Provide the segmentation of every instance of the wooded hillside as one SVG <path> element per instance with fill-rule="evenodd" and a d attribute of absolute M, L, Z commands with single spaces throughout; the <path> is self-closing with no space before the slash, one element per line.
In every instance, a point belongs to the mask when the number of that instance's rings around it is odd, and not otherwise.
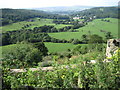
<path fill-rule="evenodd" d="M 54 14 L 50 14 L 46 12 L 42 11 L 32 10 L 18 9 L 1 9 L 2 11 L 2 17 L 1 16 L 0 18 L 2 18 L 2 23 L 3 26 L 8 24 L 20 21 L 24 21 L 29 19 L 37 17 L 42 18 L 57 19 L 55 18 L 63 19 L 67 19 L 70 17 L 66 16 L 62 16 Z"/>
<path fill-rule="evenodd" d="M 96 16 L 98 18 L 109 18 L 107 17 L 112 18 L 118 18 L 118 12 L 120 9 L 117 7 L 97 7 L 89 9 L 88 9 L 75 13 L 71 15 L 74 16 L 78 16 L 76 15 L 81 16 L 89 17 Z M 119 11 L 119 13 L 120 13 L 120 12 Z"/>

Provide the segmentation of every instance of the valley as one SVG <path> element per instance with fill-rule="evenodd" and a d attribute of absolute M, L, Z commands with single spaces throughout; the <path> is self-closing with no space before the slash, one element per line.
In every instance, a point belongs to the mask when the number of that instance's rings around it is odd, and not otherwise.
<path fill-rule="evenodd" d="M 89 7 L 89 9 L 79 10 L 72 10 L 76 12 L 70 12 L 66 9 L 64 12 L 58 11 L 59 12 L 54 11 L 48 12 L 50 11 L 45 11 L 39 10 L 23 9 L 2 9 L 3 13 L 2 17 L 0 17 L 2 22 L 3 26 L 0 26 L 1 31 L 0 34 L 1 38 L 0 39 L 1 46 L 0 47 L 1 54 L 0 57 L 2 61 L 0 62 L 2 66 L 3 74 L 3 89 L 18 88 L 28 86 L 35 88 L 76 88 L 81 88 L 85 89 L 90 88 L 90 89 L 99 87 L 100 89 L 105 88 L 119 88 L 119 80 L 118 76 L 119 72 L 118 69 L 119 51 L 119 42 L 114 41 L 120 37 L 118 32 L 119 20 L 120 19 L 117 12 L 118 7 Z M 112 39 L 116 45 L 117 45 L 118 49 L 115 54 L 111 52 L 113 55 L 110 59 L 105 55 L 108 42 L 108 41 Z M 15 69 L 22 70 L 27 70 L 24 72 L 10 72 Z M 51 68 L 55 70 L 47 70 L 46 68 Z M 104 63 L 106 59 L 109 63 Z M 31 68 L 36 69 L 37 71 L 32 70 Z M 92 60 L 96 63 L 91 63 Z M 43 68 L 41 69 L 38 70 L 38 68 Z M 45 68 L 46 70 L 41 70 Z M 50 10 L 47 7 L 46 9 Z"/>

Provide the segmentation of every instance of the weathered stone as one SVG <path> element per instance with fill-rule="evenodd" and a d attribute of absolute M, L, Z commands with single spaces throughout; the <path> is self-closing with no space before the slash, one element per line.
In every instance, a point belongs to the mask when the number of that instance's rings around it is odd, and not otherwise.
<path fill-rule="evenodd" d="M 120 46 L 120 39 L 109 39 L 107 42 L 106 55 L 107 58 L 111 58 L 112 56 Z"/>
<path fill-rule="evenodd" d="M 11 72 L 26 72 L 28 70 L 24 69 L 10 69 Z"/>

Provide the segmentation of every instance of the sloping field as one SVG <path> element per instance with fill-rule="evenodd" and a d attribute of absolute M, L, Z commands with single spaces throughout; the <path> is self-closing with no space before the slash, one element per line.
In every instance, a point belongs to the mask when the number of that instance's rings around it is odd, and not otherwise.
<path fill-rule="evenodd" d="M 67 40 L 74 39 L 80 39 L 82 35 L 88 33 L 86 32 L 61 32 L 59 33 L 49 33 L 50 36 L 58 39 L 63 39 Z"/>
<path fill-rule="evenodd" d="M 70 43 L 55 43 L 45 42 L 45 46 L 49 49 L 47 50 L 51 53 L 52 52 L 56 53 L 54 52 L 63 52 L 69 50 L 67 49 L 72 49 L 76 47 L 78 45 L 74 45 Z"/>
<path fill-rule="evenodd" d="M 6 53 L 6 52 L 14 50 L 14 47 L 18 44 L 12 44 L 12 45 L 0 46 L 0 51 L 1 53 L 0 58 L 2 58 L 2 53 Z"/>
<path fill-rule="evenodd" d="M 73 38 L 77 39 L 81 39 L 81 36 L 84 34 L 97 34 L 103 37 L 105 37 L 105 33 L 107 32 L 111 32 L 114 37 L 117 38 L 118 36 L 118 19 L 110 18 L 106 18 L 106 20 L 110 20 L 110 22 L 102 21 L 100 20 L 102 19 L 96 19 L 91 22 L 87 23 L 89 24 L 84 27 L 78 29 L 76 29 L 80 31 L 78 32 L 67 32 L 53 33 L 49 33 L 50 36 L 58 39 L 64 39 L 69 40 Z"/>
<path fill-rule="evenodd" d="M 71 26 L 69 25 L 59 24 L 57 25 L 52 22 L 54 20 L 52 19 L 46 19 L 34 18 L 34 20 L 33 18 L 31 22 L 31 20 L 25 21 L 23 21 L 15 23 L 8 25 L 2 27 L 2 31 L 5 32 L 6 31 L 10 31 L 22 29 L 22 27 L 25 25 L 30 24 L 32 25 L 24 29 L 34 29 L 32 28 L 37 27 L 45 25 L 52 25 L 56 27 L 57 28 L 61 28 L 67 26 Z M 0 28 L 1 28 L 1 27 L 0 26 Z"/>
<path fill-rule="evenodd" d="M 10 52 L 14 52 L 14 49 L 19 45 L 19 46 L 23 45 L 23 47 L 32 46 L 30 44 L 10 44 L 12 45 L 0 46 L 0 51 L 1 53 L 0 58 L 2 58 L 2 54 Z"/>
<path fill-rule="evenodd" d="M 67 49 L 72 49 L 76 47 L 78 45 L 74 45 L 70 43 L 56 43 L 46 42 L 44 43 L 46 47 L 47 47 L 49 52 L 51 53 L 54 52 L 52 53 L 59 52 L 63 52 L 69 50 Z M 19 44 L 11 44 L 13 45 L 0 46 L 0 52 L 5 53 L 11 51 L 15 50 L 13 49 Z M 23 44 L 25 46 L 30 44 Z M 0 57 L 1 58 L 2 58 L 2 54 Z"/>
<path fill-rule="evenodd" d="M 115 37 L 118 37 L 118 19 L 110 18 L 106 18 L 106 20 L 110 20 L 110 22 L 102 21 L 100 20 L 102 19 L 96 19 L 93 21 L 89 23 L 88 22 L 88 26 L 87 24 L 86 26 L 79 29 L 77 30 L 81 31 L 83 30 L 87 31 L 85 32 L 90 31 L 91 35 L 93 33 L 100 35 L 104 37 L 104 33 L 107 32 L 111 32 Z M 103 32 L 101 32 L 102 29 Z M 104 32 L 104 31 L 105 31 L 106 32 Z"/>

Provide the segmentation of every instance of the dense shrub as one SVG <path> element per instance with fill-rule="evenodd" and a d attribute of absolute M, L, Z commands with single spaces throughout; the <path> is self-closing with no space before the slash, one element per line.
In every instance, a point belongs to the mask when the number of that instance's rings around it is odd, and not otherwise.
<path fill-rule="evenodd" d="M 42 61 L 42 56 L 46 55 L 47 53 L 47 48 L 43 45 L 45 44 L 40 43 L 42 44 L 35 44 L 33 48 L 33 45 L 31 44 L 20 43 L 16 45 L 12 51 L 11 50 L 6 52 L 3 52 L 3 60 L 4 58 L 3 62 L 3 66 L 11 68 L 16 68 L 25 67 L 29 67 L 35 65 L 37 65 L 38 62 Z M 44 52 L 39 48 L 40 47 L 44 50 L 45 50 Z"/>
<path fill-rule="evenodd" d="M 96 88 L 103 89 L 118 89 L 119 87 L 120 79 L 118 75 L 119 75 L 119 67 L 118 62 L 119 58 L 118 57 L 118 53 L 117 53 L 111 58 L 111 62 L 103 62 L 104 57 L 100 54 L 99 53 L 96 59 L 96 63 L 92 64 L 90 62 L 89 58 L 83 57 L 85 58 L 79 58 L 78 62 L 77 62 L 78 64 L 74 66 L 74 67 L 68 64 L 67 66 L 63 67 L 64 66 L 59 67 L 59 64 L 55 69 L 54 67 L 54 71 L 43 72 L 42 70 L 36 71 L 33 72 L 28 70 L 27 72 L 19 73 L 9 73 L 11 72 L 7 69 L 3 69 L 3 82 L 4 88 L 10 87 L 14 88 L 18 88 L 24 86 L 30 86 L 40 88 L 77 88 L 92 89 Z"/>

